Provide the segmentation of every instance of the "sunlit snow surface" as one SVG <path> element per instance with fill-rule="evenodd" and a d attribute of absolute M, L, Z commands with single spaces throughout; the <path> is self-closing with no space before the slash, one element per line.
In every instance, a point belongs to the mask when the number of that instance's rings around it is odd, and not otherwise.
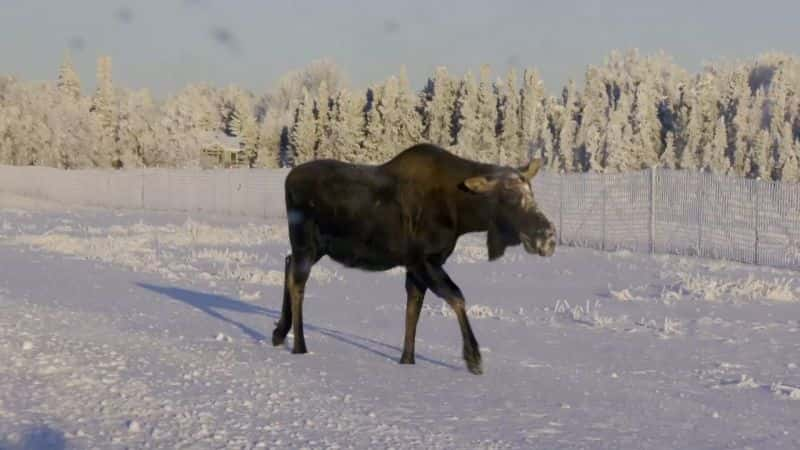
<path fill-rule="evenodd" d="M 325 258 L 313 270 L 304 306 L 308 355 L 291 355 L 288 346 L 273 348 L 268 341 L 280 307 L 287 237 L 285 224 L 210 216 L 83 209 L 65 210 L 56 205 L 0 196 L 0 448 L 303 448 L 796 448 L 800 447 L 800 284 L 796 273 L 711 260 L 594 251 L 562 247 L 548 260 L 512 250 L 498 262 L 488 263 L 482 235 L 469 236 L 462 240 L 446 268 L 465 293 L 475 334 L 481 344 L 486 374 L 474 377 L 464 368 L 457 322 L 443 301 L 428 293 L 417 333 L 417 365 L 399 365 L 405 305 L 404 272 L 366 273 L 345 269 Z"/>

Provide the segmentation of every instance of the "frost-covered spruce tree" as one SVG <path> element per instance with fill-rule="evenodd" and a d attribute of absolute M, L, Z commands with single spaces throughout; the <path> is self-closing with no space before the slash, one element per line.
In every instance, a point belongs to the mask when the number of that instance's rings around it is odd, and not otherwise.
<path fill-rule="evenodd" d="M 147 90 L 131 91 L 124 89 L 119 89 L 117 95 L 120 100 L 117 118 L 117 126 L 112 157 L 120 168 L 132 168 L 143 167 L 145 163 L 145 154 L 149 149 L 144 148 L 148 145 L 152 145 L 152 141 L 146 139 L 145 135 L 149 132 L 150 124 L 145 116 L 151 117 L 155 111 L 154 103 L 151 96 Z"/>
<path fill-rule="evenodd" d="M 422 141 L 423 122 L 419 110 L 419 98 L 412 90 L 409 83 L 407 72 L 405 66 L 401 66 L 400 73 L 398 80 L 399 85 L 396 108 L 398 120 L 398 147 L 405 148 Z"/>
<path fill-rule="evenodd" d="M 781 182 L 796 183 L 800 182 L 800 163 L 798 160 L 798 155 L 797 151 L 798 143 L 796 140 L 793 145 L 795 151 L 788 153 L 781 169 Z"/>
<path fill-rule="evenodd" d="M 424 92 L 423 122 L 424 124 L 423 137 L 433 144 L 444 146 L 450 146 L 454 141 L 454 129 L 455 103 L 458 83 L 450 77 L 445 67 L 441 66 L 435 69 L 434 77 L 430 79 Z"/>
<path fill-rule="evenodd" d="M 190 84 L 183 88 L 175 95 L 167 99 L 162 108 L 164 114 L 173 127 L 185 131 L 190 131 L 194 130 L 208 132 L 225 129 L 225 125 L 220 112 L 223 101 L 222 97 L 215 89 L 203 84 Z"/>
<path fill-rule="evenodd" d="M 591 66 L 586 72 L 584 94 L 582 98 L 581 125 L 577 131 L 576 146 L 581 149 L 579 156 L 581 165 L 585 170 L 593 172 L 602 171 L 602 150 L 604 138 L 604 132 L 607 127 L 609 103 L 608 90 L 602 78 L 601 71 Z"/>
<path fill-rule="evenodd" d="M 749 145 L 753 140 L 758 129 L 758 125 L 751 120 L 755 116 L 751 114 L 752 102 L 749 85 L 747 81 L 747 74 L 736 75 L 732 80 L 734 92 L 729 115 L 732 117 L 731 126 L 729 130 L 729 140 L 732 146 L 730 158 L 732 163 L 731 173 L 740 176 L 747 176 L 747 171 L 745 166 Z"/>
<path fill-rule="evenodd" d="M 657 163 L 661 150 L 661 124 L 659 120 L 657 106 L 658 100 L 655 86 L 652 79 L 646 79 L 641 81 L 635 86 L 632 118 L 633 132 L 635 136 L 635 142 L 639 149 L 636 155 L 636 165 L 640 167 L 650 167 Z"/>
<path fill-rule="evenodd" d="M 497 147 L 497 98 L 494 87 L 491 80 L 491 73 L 489 65 L 482 65 L 480 71 L 480 80 L 478 88 L 476 102 L 475 138 L 473 151 L 475 155 L 474 159 L 482 162 L 493 163 L 497 163 L 499 159 Z"/>
<path fill-rule="evenodd" d="M 563 90 L 561 100 L 563 108 L 561 109 L 558 139 L 559 158 L 558 169 L 565 172 L 583 171 L 582 164 L 577 153 L 576 142 L 576 138 L 578 127 L 577 119 L 580 99 L 578 97 L 575 86 L 574 81 L 570 80 Z"/>
<path fill-rule="evenodd" d="M 364 130 L 362 143 L 364 162 L 372 164 L 383 162 L 381 150 L 383 144 L 384 130 L 384 125 L 378 107 L 381 101 L 382 93 L 382 89 L 379 85 L 367 90 L 366 103 L 364 110 Z"/>
<path fill-rule="evenodd" d="M 519 102 L 519 89 L 517 83 L 517 75 L 515 69 L 510 69 L 504 81 L 498 82 L 499 102 L 499 144 L 500 164 L 518 166 L 526 162 L 528 154 L 528 145 L 521 145 L 521 136 Z"/>
<path fill-rule="evenodd" d="M 537 72 L 532 69 L 525 69 L 523 76 L 520 104 L 520 123 L 522 144 L 533 150 L 538 154 L 543 156 L 552 151 L 553 140 L 547 128 L 548 119 L 545 110 L 545 98 L 544 86 Z"/>
<path fill-rule="evenodd" d="M 280 139 L 283 122 L 277 110 L 268 109 L 264 114 L 262 122 L 257 124 L 258 130 L 258 136 L 257 155 L 255 163 L 255 167 L 266 168 L 278 168 L 280 165 Z"/>
<path fill-rule="evenodd" d="M 108 136 L 109 140 L 113 140 L 111 135 L 114 131 L 115 123 L 116 104 L 112 81 L 112 65 L 110 56 L 98 57 L 97 64 L 97 85 L 93 99 L 92 109 L 101 127 Z"/>
<path fill-rule="evenodd" d="M 295 117 L 290 136 L 290 147 L 292 150 L 293 164 L 298 165 L 315 159 L 316 141 L 316 127 L 314 113 L 314 102 L 308 91 L 303 89 L 303 99 L 297 107 Z"/>
<path fill-rule="evenodd" d="M 717 121 L 712 140 L 708 142 L 702 152 L 702 165 L 703 169 L 714 173 L 725 174 L 729 172 L 731 167 L 730 162 L 726 155 L 728 142 L 727 130 L 724 117 L 720 116 Z"/>
<path fill-rule="evenodd" d="M 71 99 L 76 100 L 80 98 L 81 94 L 81 84 L 77 73 L 75 70 L 71 60 L 70 53 L 67 51 L 58 72 L 58 79 L 57 84 L 59 91 Z"/>
<path fill-rule="evenodd" d="M 771 179 L 771 168 L 769 163 L 770 143 L 770 137 L 768 129 L 762 129 L 758 131 L 754 140 L 749 147 L 746 162 L 747 175 L 754 178 L 767 179 Z"/>
<path fill-rule="evenodd" d="M 403 149 L 400 141 L 401 123 L 400 113 L 397 108 L 398 104 L 399 90 L 399 83 L 396 77 L 390 76 L 383 85 L 381 89 L 381 95 L 376 107 L 381 125 L 380 135 L 378 141 L 378 145 L 373 159 L 377 162 L 384 162 L 390 159 Z"/>
<path fill-rule="evenodd" d="M 674 132 L 670 131 L 671 132 L 667 132 L 665 140 L 665 148 L 660 157 L 659 162 L 659 166 L 669 169 L 676 169 L 678 164 L 675 149 L 675 137 Z"/>
<path fill-rule="evenodd" d="M 478 104 L 477 86 L 471 72 L 467 72 L 459 87 L 456 97 L 456 107 L 454 113 L 454 141 L 452 150 L 458 155 L 467 158 L 474 159 L 478 156 L 474 153 L 478 139 Z"/>
<path fill-rule="evenodd" d="M 786 121 L 787 113 L 787 104 L 788 88 L 785 74 L 783 69 L 779 68 L 775 72 L 770 82 L 766 97 L 765 112 L 768 116 L 770 134 L 776 138 L 782 134 L 783 125 Z"/>
<path fill-rule="evenodd" d="M 629 96 L 625 93 L 621 93 L 614 109 L 610 113 L 604 149 L 605 156 L 603 164 L 605 171 L 618 172 L 622 172 L 634 169 L 635 165 L 635 144 L 633 141 L 633 134 L 632 127 L 628 119 L 630 115 L 631 101 Z"/>
<path fill-rule="evenodd" d="M 777 143 L 775 147 L 776 151 L 775 151 L 773 168 L 773 179 L 778 180 L 782 180 L 784 169 L 789 158 L 795 155 L 796 150 L 795 145 L 795 139 L 792 125 L 788 122 L 783 122 L 781 128 L 779 137 L 776 139 Z"/>
<path fill-rule="evenodd" d="M 235 85 L 230 85 L 221 92 L 221 100 L 218 105 L 219 107 L 218 119 L 222 124 L 222 129 L 227 135 L 235 137 L 241 137 L 243 132 L 242 124 L 246 116 L 253 116 L 253 110 L 252 95 Z"/>
<path fill-rule="evenodd" d="M 559 166 L 560 159 L 558 145 L 557 147 L 559 129 L 558 125 L 562 121 L 563 107 L 555 97 L 545 97 L 542 104 L 543 121 L 539 126 L 537 141 L 532 145 L 532 156 L 543 159 L 543 166 L 546 170 L 556 172 L 560 171 Z"/>
<path fill-rule="evenodd" d="M 683 140 L 684 144 L 679 155 L 679 168 L 685 170 L 696 170 L 700 168 L 699 150 L 702 140 L 703 128 L 703 118 L 702 111 L 693 96 L 687 96 L 687 107 L 689 111 L 687 124 L 682 130 L 684 135 Z"/>
<path fill-rule="evenodd" d="M 332 133 L 331 137 L 332 147 L 336 150 L 335 159 L 352 163 L 362 163 L 366 161 L 364 151 L 360 144 L 363 137 L 364 121 L 363 110 L 364 106 L 349 90 L 340 90 L 334 101 L 332 113 Z"/>
<path fill-rule="evenodd" d="M 336 151 L 331 140 L 332 129 L 331 118 L 331 94 L 328 89 L 327 84 L 324 80 L 319 87 L 315 103 L 316 130 L 315 131 L 318 144 L 316 155 L 316 159 L 334 159 Z"/>
<path fill-rule="evenodd" d="M 249 167 L 255 167 L 256 162 L 259 153 L 260 127 L 255 117 L 252 113 L 247 113 L 242 115 L 239 139 L 246 157 Z"/>

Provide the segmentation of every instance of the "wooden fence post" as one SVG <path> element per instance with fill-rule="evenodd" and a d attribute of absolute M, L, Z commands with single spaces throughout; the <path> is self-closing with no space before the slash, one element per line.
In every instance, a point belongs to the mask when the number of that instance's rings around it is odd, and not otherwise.
<path fill-rule="evenodd" d="M 602 188 L 602 238 L 601 247 L 602 251 L 606 251 L 607 246 L 606 242 L 607 226 L 607 214 L 606 210 L 607 206 L 607 191 L 606 174 L 601 174 Z"/>
<path fill-rule="evenodd" d="M 759 191 L 760 183 L 758 179 L 753 181 L 754 190 L 755 190 L 753 198 L 754 224 L 754 264 L 757 265 L 759 264 L 759 228 L 760 222 L 759 217 L 760 207 L 759 203 L 760 198 Z"/>
<path fill-rule="evenodd" d="M 558 244 L 563 246 L 563 221 L 564 199 L 564 176 L 562 173 L 559 177 L 559 204 L 558 227 L 557 233 L 558 235 Z"/>
<path fill-rule="evenodd" d="M 705 180 L 706 176 L 705 172 L 699 172 L 698 183 L 698 189 L 697 193 L 698 197 L 698 229 L 697 252 L 697 256 L 702 257 L 703 253 L 702 249 L 703 233 L 703 220 Z"/>
<path fill-rule="evenodd" d="M 655 233 L 655 189 L 656 173 L 657 167 L 653 165 L 650 169 L 650 178 L 649 201 L 650 205 L 649 230 L 649 248 L 650 254 L 654 254 L 656 246 L 655 241 L 656 238 Z"/>

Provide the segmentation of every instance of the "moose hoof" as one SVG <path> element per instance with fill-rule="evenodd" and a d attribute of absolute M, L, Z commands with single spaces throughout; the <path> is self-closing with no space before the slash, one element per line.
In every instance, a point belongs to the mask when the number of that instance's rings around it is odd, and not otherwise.
<path fill-rule="evenodd" d="M 307 350 L 305 346 L 303 346 L 301 347 L 292 349 L 292 354 L 306 354 L 307 352 Z"/>
<path fill-rule="evenodd" d="M 415 364 L 415 360 L 414 356 L 409 356 L 403 355 L 400 360 L 399 363 L 402 364 Z"/>
<path fill-rule="evenodd" d="M 272 338 L 272 345 L 275 346 L 279 346 L 283 344 L 285 340 L 286 336 L 285 333 L 283 333 L 276 329 L 273 333 Z"/>
<path fill-rule="evenodd" d="M 470 373 L 477 375 L 479 375 L 483 374 L 483 370 L 482 365 L 480 361 L 476 362 L 467 362 L 467 367 Z"/>
<path fill-rule="evenodd" d="M 475 355 L 465 355 L 465 359 L 468 370 L 473 374 L 478 375 L 483 374 L 482 362 L 480 354 Z"/>

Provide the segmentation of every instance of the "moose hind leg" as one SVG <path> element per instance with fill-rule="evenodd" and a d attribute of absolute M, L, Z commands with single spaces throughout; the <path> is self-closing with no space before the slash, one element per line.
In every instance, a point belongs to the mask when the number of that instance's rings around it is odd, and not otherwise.
<path fill-rule="evenodd" d="M 400 360 L 401 364 L 415 364 L 415 339 L 416 329 L 426 289 L 423 283 L 418 278 L 407 272 L 405 286 L 407 294 L 407 301 L 405 325 L 405 336 L 402 356 Z"/>
<path fill-rule="evenodd" d="M 304 338 L 302 312 L 302 308 L 304 297 L 305 286 L 310 274 L 311 268 L 315 261 L 311 258 L 295 255 L 292 259 L 290 265 L 290 273 L 288 277 L 288 284 L 290 297 L 292 325 L 294 336 L 293 348 L 292 353 L 299 354 L 307 353 L 307 350 Z"/>
<path fill-rule="evenodd" d="M 291 264 L 292 255 L 290 253 L 285 260 L 285 272 L 282 308 L 280 318 L 273 332 L 272 341 L 273 345 L 276 346 L 282 345 L 292 325 L 291 302 L 291 297 L 289 289 L 290 266 Z"/>

